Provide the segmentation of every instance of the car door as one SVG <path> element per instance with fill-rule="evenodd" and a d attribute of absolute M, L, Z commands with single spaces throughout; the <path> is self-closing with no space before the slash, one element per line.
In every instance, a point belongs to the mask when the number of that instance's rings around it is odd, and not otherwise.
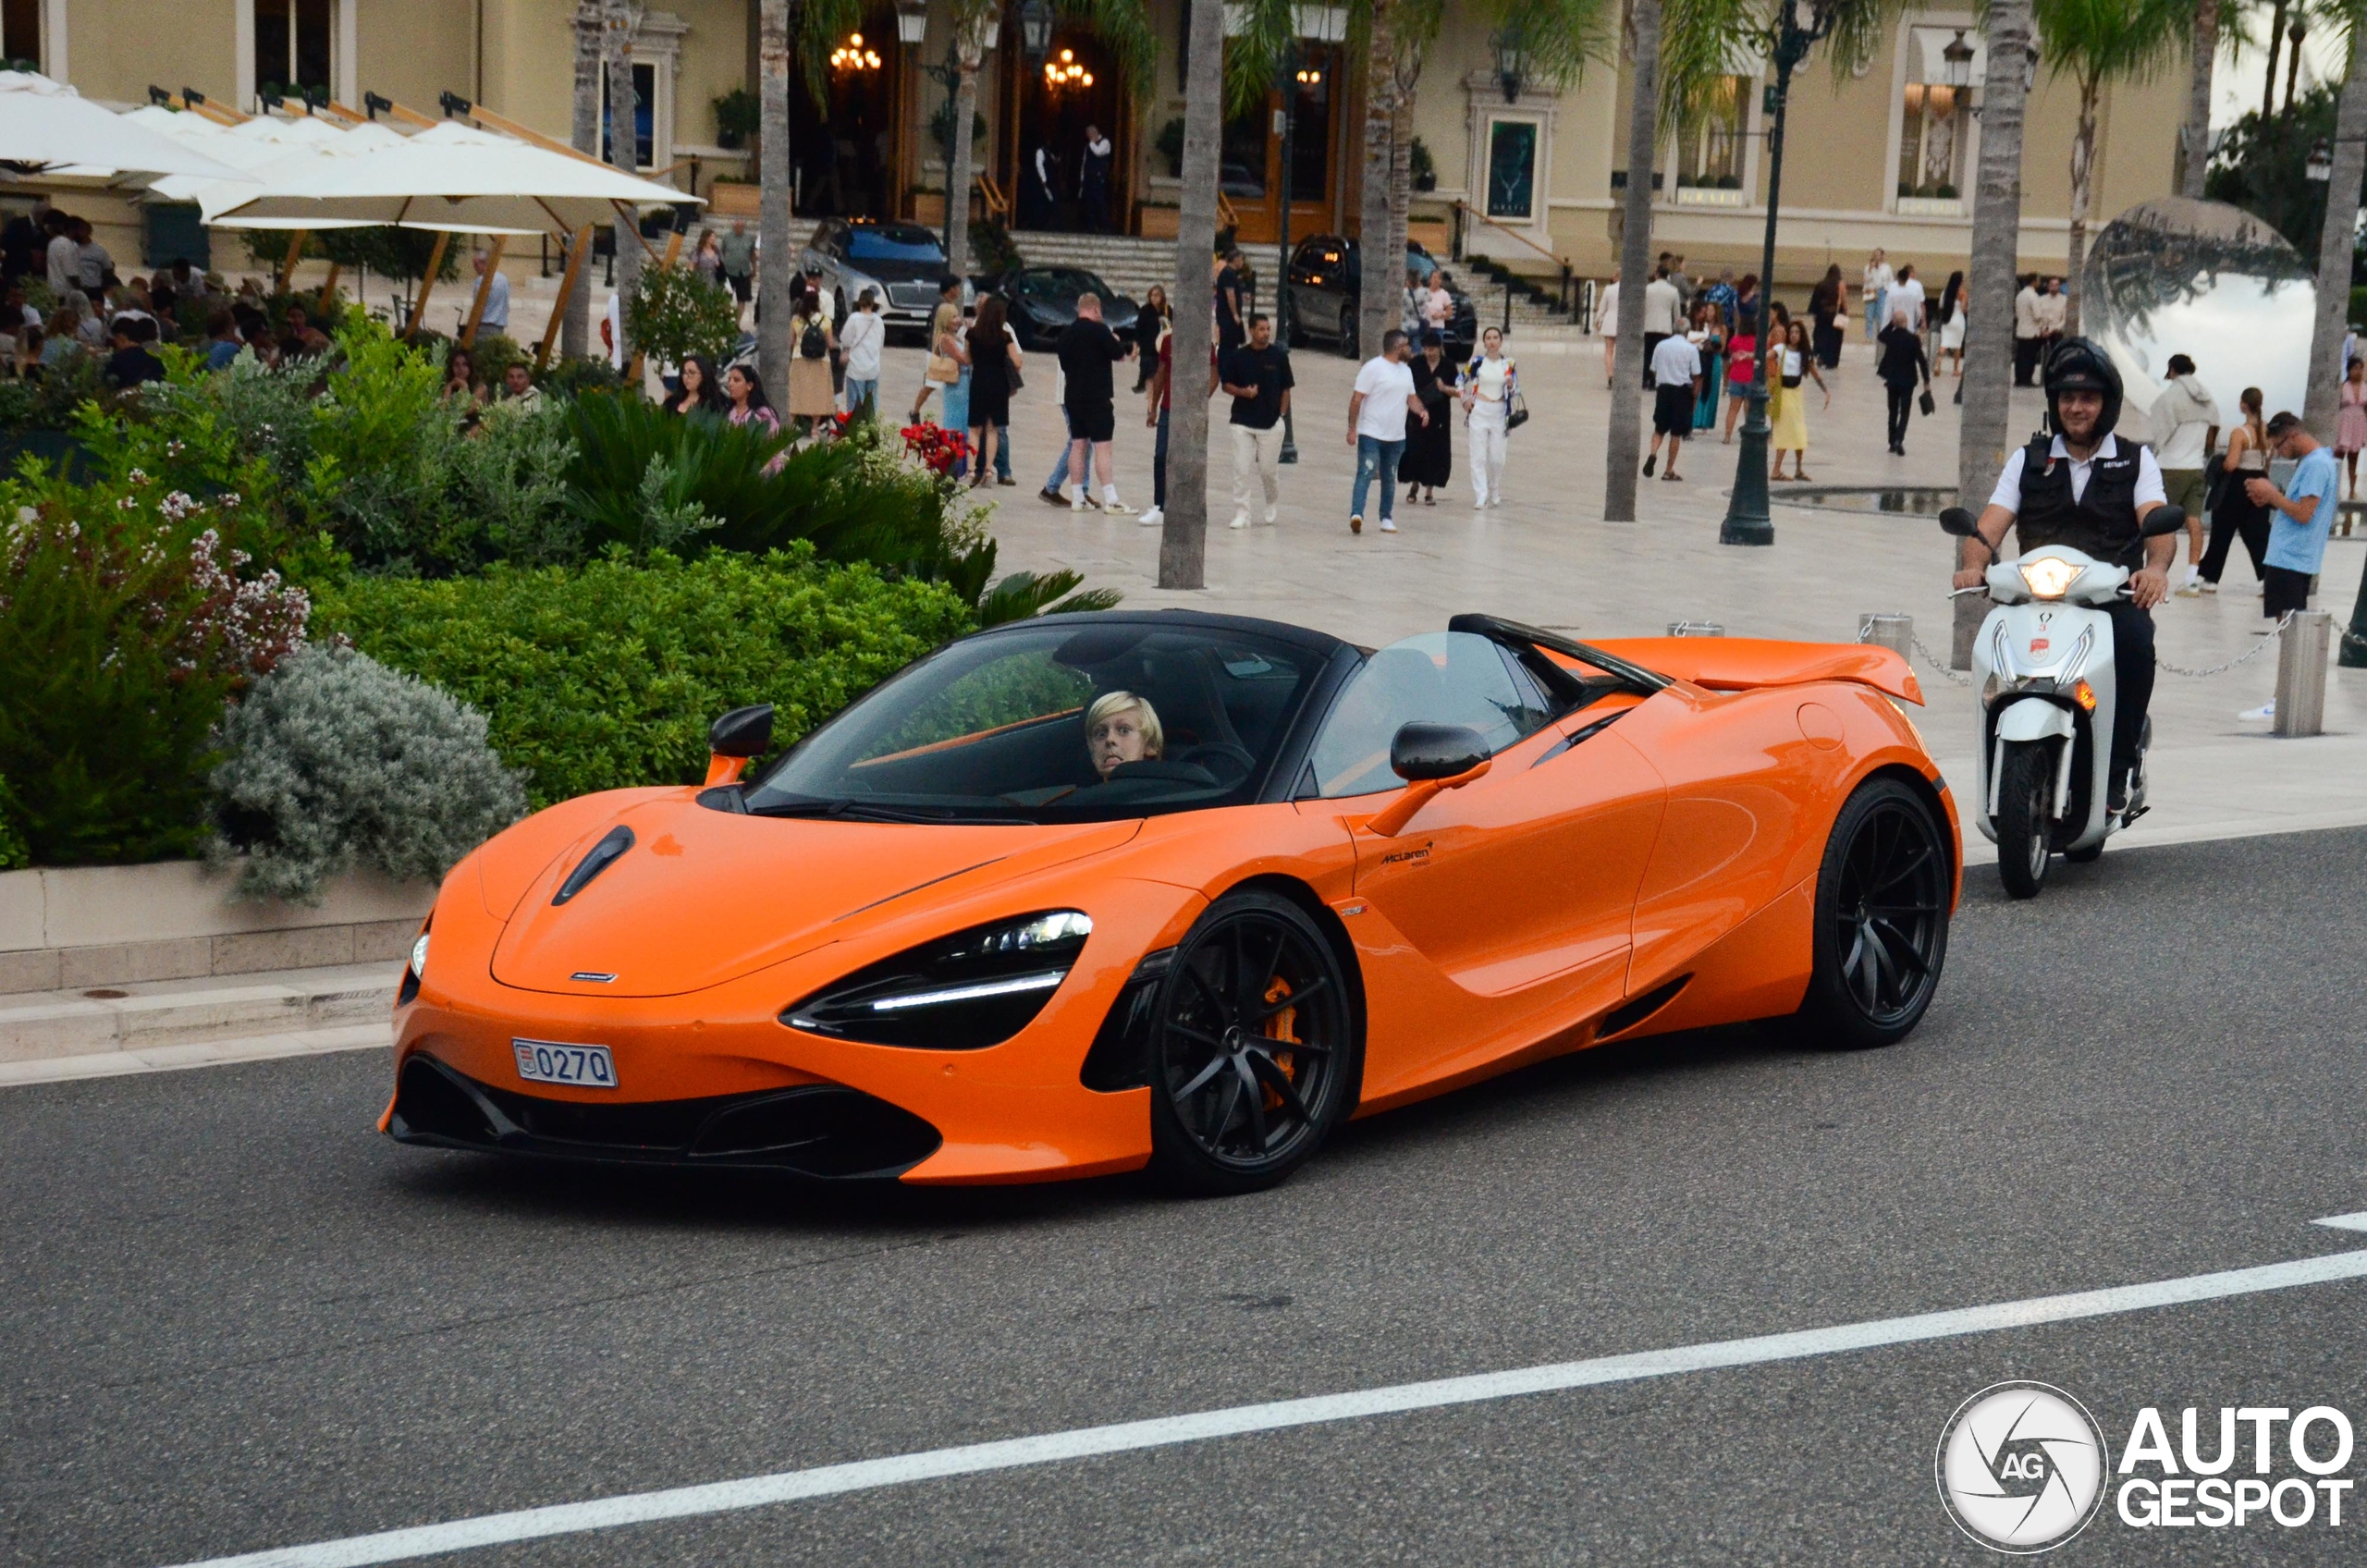
<path fill-rule="evenodd" d="M 1324 292 L 1339 264 L 1339 243 L 1330 237 L 1315 237 L 1302 242 L 1294 251 L 1288 272 L 1288 286 L 1292 291 L 1292 319 L 1303 332 L 1310 325 L 1320 335 L 1328 336 L 1336 329 L 1336 306 Z"/>
<path fill-rule="evenodd" d="M 1666 792 L 1657 770 L 1617 733 L 1616 715 L 1583 708 L 1555 719 L 1536 683 L 1490 640 L 1452 631 L 1413 638 L 1375 654 L 1336 703 L 1311 756 L 1316 791 L 1342 808 L 1355 835 L 1356 891 L 1370 940 L 1395 956 L 1368 963 L 1368 1088 L 1381 1094 L 1480 1064 L 1561 1034 L 1621 1000 L 1627 974 L 1636 893 L 1652 851 Z M 1479 731 L 1492 754 L 1489 772 L 1466 786 L 1439 793 L 1394 836 L 1381 837 L 1360 826 L 1404 788 L 1388 767 L 1388 743 L 1399 726 L 1417 719 L 1466 725 Z"/>

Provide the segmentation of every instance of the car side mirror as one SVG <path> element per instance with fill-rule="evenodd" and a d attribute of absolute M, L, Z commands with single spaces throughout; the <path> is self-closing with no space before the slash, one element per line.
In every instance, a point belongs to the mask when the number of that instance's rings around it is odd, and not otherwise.
<path fill-rule="evenodd" d="M 1972 512 L 1962 507 L 1950 507 L 1938 513 L 1938 521 L 1944 533 L 1960 538 L 1973 536 L 1977 528 L 1977 519 Z"/>
<path fill-rule="evenodd" d="M 2182 508 L 2173 505 L 2165 505 L 2156 508 L 2147 516 L 2140 526 L 2140 534 L 2147 539 L 2177 533 L 2185 529 L 2189 521 L 2188 515 Z"/>
<path fill-rule="evenodd" d="M 712 722 L 709 733 L 711 758 L 706 781 L 708 787 L 734 782 L 748 760 L 765 752 L 770 746 L 775 713 L 773 704 L 757 704 L 731 710 Z"/>
<path fill-rule="evenodd" d="M 1465 786 L 1487 773 L 1491 766 L 1482 736 L 1468 727 L 1417 722 L 1401 727 L 1392 742 L 1392 768 L 1409 782 L 1405 790 L 1367 822 L 1367 831 L 1380 837 L 1394 837 L 1438 792 Z"/>

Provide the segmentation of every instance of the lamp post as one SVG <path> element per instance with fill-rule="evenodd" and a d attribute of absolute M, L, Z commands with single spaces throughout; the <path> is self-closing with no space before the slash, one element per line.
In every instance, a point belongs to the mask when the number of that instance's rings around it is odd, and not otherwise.
<path fill-rule="evenodd" d="M 2331 144 L 2323 137 L 2316 141 L 2308 157 L 2305 166 L 2306 178 L 2313 182 L 2327 183 L 2331 182 L 2333 163 Z"/>
<path fill-rule="evenodd" d="M 1298 90 L 1309 80 L 1297 41 L 1294 39 L 1278 65 L 1277 79 L 1282 106 L 1276 113 L 1282 146 L 1280 238 L 1275 289 L 1275 325 L 1286 364 L 1290 350 L 1290 295 L 1289 279 L 1295 110 Z M 1283 438 L 1277 459 L 1278 463 L 1295 464 L 1299 459 L 1293 415 L 1287 405 L 1283 411 Z"/>
<path fill-rule="evenodd" d="M 1508 29 L 1495 34 L 1491 40 L 1497 78 L 1507 104 L 1517 104 L 1524 84 L 1526 59 L 1519 34 Z"/>
<path fill-rule="evenodd" d="M 1769 499 L 1768 452 L 1772 429 L 1768 420 L 1767 341 L 1772 316 L 1781 177 L 1789 87 L 1792 76 L 1813 44 L 1828 34 L 1836 18 L 1828 0 L 1812 0 L 1809 26 L 1800 26 L 1797 0 L 1784 0 L 1772 42 L 1777 79 L 1772 92 L 1774 120 L 1769 134 L 1769 173 L 1759 320 L 1761 341 L 1747 395 L 1747 408 L 1734 487 L 1718 539 L 1724 545 L 1771 545 L 1775 542 Z"/>

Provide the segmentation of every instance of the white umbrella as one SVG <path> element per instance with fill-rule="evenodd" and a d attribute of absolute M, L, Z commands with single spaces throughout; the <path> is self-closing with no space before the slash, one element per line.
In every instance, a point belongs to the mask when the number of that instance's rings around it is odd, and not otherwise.
<path fill-rule="evenodd" d="M 448 121 L 392 146 L 360 157 L 325 161 L 230 212 L 227 223 L 298 220 L 309 225 L 331 218 L 453 231 L 533 233 L 569 230 L 610 216 L 619 202 L 634 207 L 696 201 L 683 192 L 608 166 Z"/>
<path fill-rule="evenodd" d="M 189 174 L 218 178 L 234 177 L 237 172 L 181 139 L 159 134 L 155 129 L 85 100 L 70 87 L 33 73 L 0 70 L 0 163 L 42 169 L 59 167 L 147 174 Z"/>

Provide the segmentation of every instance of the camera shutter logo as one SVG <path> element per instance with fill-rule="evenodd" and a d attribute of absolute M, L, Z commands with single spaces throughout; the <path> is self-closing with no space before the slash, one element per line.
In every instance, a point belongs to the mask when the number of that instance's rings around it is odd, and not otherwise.
<path fill-rule="evenodd" d="M 1961 1404 L 1943 1430 L 1935 1458 L 1936 1481 L 1943 1500 L 1956 1525 L 1983 1546 L 2009 1554 L 2032 1554 L 2051 1550 L 2075 1536 L 2100 1512 L 2110 1459 L 2101 1429 L 2082 1405 L 2063 1390 L 2042 1383 L 2016 1380 L 1986 1388 Z"/>

